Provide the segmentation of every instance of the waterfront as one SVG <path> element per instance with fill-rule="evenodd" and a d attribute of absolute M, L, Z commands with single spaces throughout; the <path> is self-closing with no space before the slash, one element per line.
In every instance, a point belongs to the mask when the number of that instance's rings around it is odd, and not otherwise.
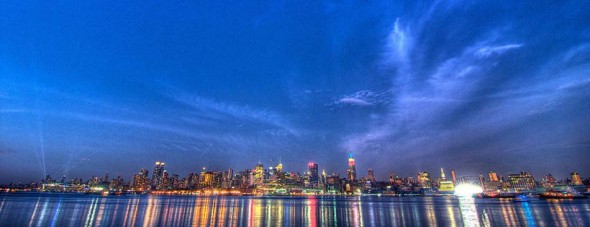
<path fill-rule="evenodd" d="M 590 200 L 540 200 L 536 199 L 523 203 L 515 203 L 508 199 L 482 199 L 447 197 L 375 197 L 371 196 L 351 197 L 338 196 L 334 197 L 246 197 L 221 196 L 215 197 L 137 195 L 119 196 L 103 196 L 72 194 L 30 193 L 16 193 L 14 194 L 0 194 L 0 225 L 5 226 L 177 226 L 278 226 L 317 226 L 321 225 L 336 226 L 424 226 L 429 225 L 454 226 L 490 226 L 523 225 L 556 226 L 571 225 L 586 226 L 590 225 Z"/>

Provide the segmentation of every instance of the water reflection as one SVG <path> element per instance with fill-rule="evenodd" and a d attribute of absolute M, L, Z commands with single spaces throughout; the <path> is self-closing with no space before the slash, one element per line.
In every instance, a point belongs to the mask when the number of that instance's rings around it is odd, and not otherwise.
<path fill-rule="evenodd" d="M 38 194 L 0 194 L 0 226 L 163 226 L 332 226 L 394 226 L 417 225 L 468 226 L 559 225 L 590 225 L 590 200 L 562 201 L 531 200 L 531 202 L 515 203 L 510 200 L 481 199 L 446 197 L 410 197 L 406 198 L 390 197 L 284 197 L 193 197 L 171 196 L 131 196 L 105 197 L 82 195 Z"/>
<path fill-rule="evenodd" d="M 480 226 L 479 216 L 478 215 L 475 203 L 475 199 L 470 197 L 460 197 L 459 200 L 459 205 L 461 212 L 463 223 L 466 226 Z"/>

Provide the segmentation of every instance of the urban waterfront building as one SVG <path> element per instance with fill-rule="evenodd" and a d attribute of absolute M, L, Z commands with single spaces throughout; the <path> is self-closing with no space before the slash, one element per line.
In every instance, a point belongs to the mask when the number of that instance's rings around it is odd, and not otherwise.
<path fill-rule="evenodd" d="M 442 167 L 441 169 L 441 180 L 439 183 L 439 192 L 446 193 L 453 193 L 454 191 L 454 183 L 451 181 L 447 180 L 444 171 Z"/>
<path fill-rule="evenodd" d="M 528 191 L 533 189 L 536 185 L 536 183 L 533 177 L 530 173 L 524 171 L 518 174 L 510 174 L 509 177 L 510 188 L 511 188 L 516 191 Z"/>
<path fill-rule="evenodd" d="M 498 176 L 496 172 L 491 171 L 488 173 L 489 179 L 489 181 L 492 182 L 498 182 L 499 180 Z"/>
<path fill-rule="evenodd" d="M 571 175 L 571 179 L 572 185 L 578 186 L 579 185 L 583 185 L 582 179 L 579 173 L 577 172 L 572 172 Z"/>

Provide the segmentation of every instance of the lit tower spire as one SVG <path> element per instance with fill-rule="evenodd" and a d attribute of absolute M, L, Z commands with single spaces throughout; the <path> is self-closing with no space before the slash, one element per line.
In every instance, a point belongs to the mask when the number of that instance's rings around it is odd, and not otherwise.
<path fill-rule="evenodd" d="M 353 156 L 352 151 L 349 151 L 348 166 L 347 172 L 347 176 L 349 181 L 354 181 L 357 179 L 356 176 L 356 169 L 355 160 Z"/>
<path fill-rule="evenodd" d="M 441 168 L 441 177 L 444 182 L 446 179 L 445 174 L 443 168 Z"/>

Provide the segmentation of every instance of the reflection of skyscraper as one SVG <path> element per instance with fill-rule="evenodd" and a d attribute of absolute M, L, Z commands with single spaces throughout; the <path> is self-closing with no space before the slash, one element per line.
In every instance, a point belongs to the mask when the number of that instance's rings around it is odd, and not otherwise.
<path fill-rule="evenodd" d="M 163 162 L 156 162 L 155 165 L 152 177 L 152 182 L 151 184 L 154 188 L 160 185 L 162 182 L 164 176 L 165 170 L 165 163 Z"/>
<path fill-rule="evenodd" d="M 310 179 L 310 183 L 312 186 L 313 187 L 317 187 L 318 185 L 319 179 L 318 164 L 316 163 L 310 162 L 308 166 L 309 167 Z"/>
<path fill-rule="evenodd" d="M 577 172 L 573 172 L 571 173 L 572 185 L 581 185 L 583 184 L 580 174 Z"/>
<path fill-rule="evenodd" d="M 348 164 L 347 175 L 349 181 L 354 181 L 357 179 L 356 176 L 356 169 L 355 160 L 353 157 L 352 152 L 349 152 Z"/>

